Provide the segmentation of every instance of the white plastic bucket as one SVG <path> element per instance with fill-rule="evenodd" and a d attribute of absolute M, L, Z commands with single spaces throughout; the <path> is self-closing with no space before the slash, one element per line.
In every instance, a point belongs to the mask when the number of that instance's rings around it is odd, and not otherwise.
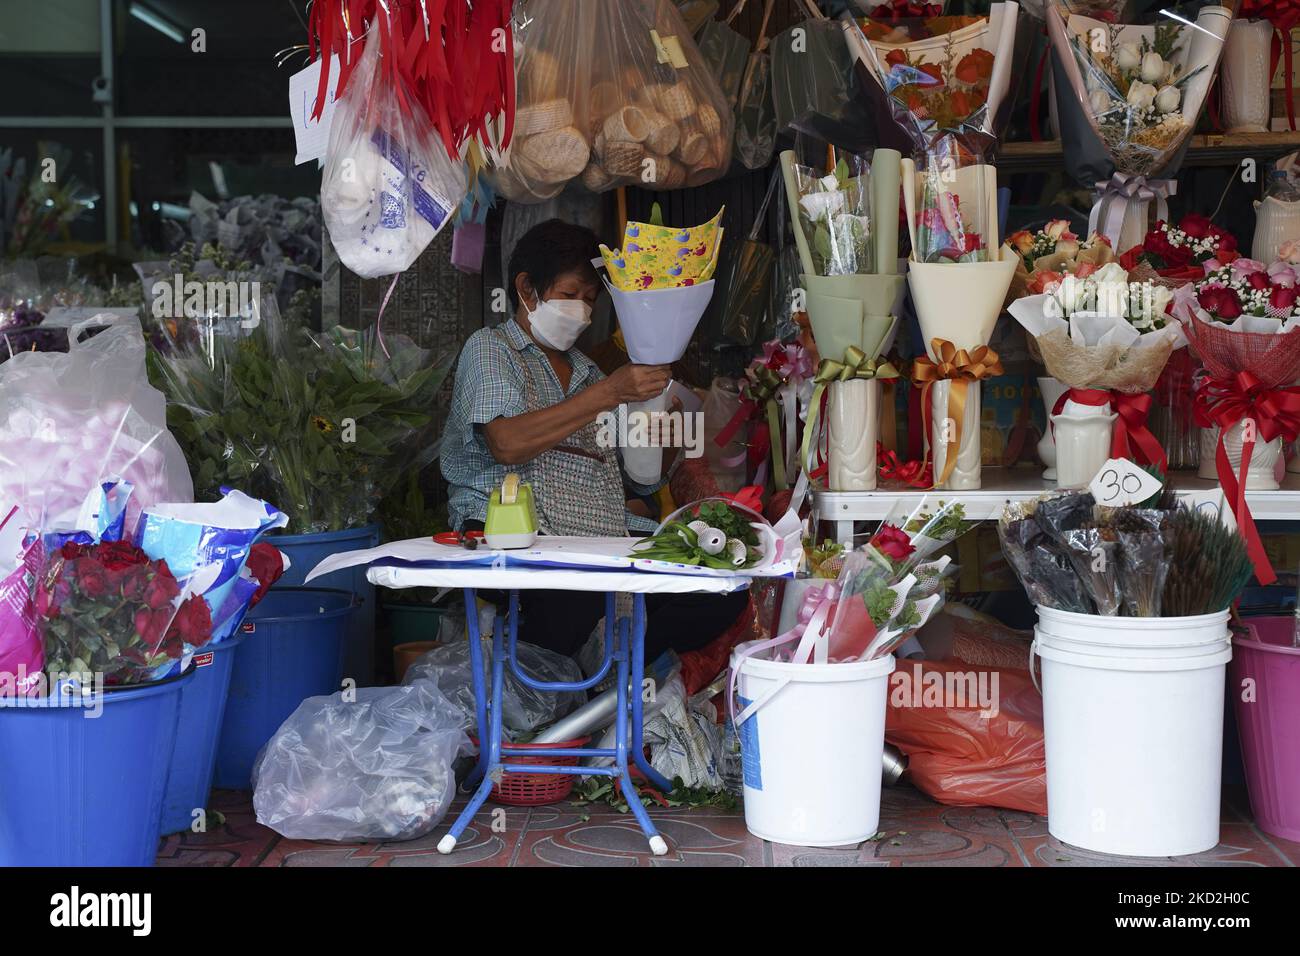
<path fill-rule="evenodd" d="M 732 656 L 732 668 L 739 667 L 737 709 L 742 713 L 753 702 L 759 704 L 736 728 L 742 747 L 746 828 L 756 836 L 778 843 L 817 847 L 856 844 L 872 838 L 878 830 L 888 679 L 895 665 L 893 656 L 858 663 L 798 664 L 738 657 L 747 645 L 741 645 Z"/>
<path fill-rule="evenodd" d="M 1232 655 L 1227 626 L 1228 612 L 1185 618 L 1134 619 L 1083 615 L 1040 608 L 1033 650 L 1041 658 L 1049 832 L 1062 842 L 1095 852 L 1138 857 L 1178 856 L 1210 850 L 1219 842 L 1223 705 L 1227 663 Z"/>

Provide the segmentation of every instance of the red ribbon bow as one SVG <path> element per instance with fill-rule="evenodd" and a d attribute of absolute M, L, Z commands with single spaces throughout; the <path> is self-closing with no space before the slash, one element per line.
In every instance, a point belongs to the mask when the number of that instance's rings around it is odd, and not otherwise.
<path fill-rule="evenodd" d="M 878 472 L 880 477 L 886 479 L 898 479 L 913 487 L 925 489 L 932 487 L 933 481 L 932 463 L 920 460 L 902 462 L 894 451 L 882 448 L 881 443 L 877 443 Z"/>
<path fill-rule="evenodd" d="M 1111 406 L 1117 417 L 1113 427 L 1110 456 L 1114 458 L 1126 458 L 1140 465 L 1157 467 L 1162 474 L 1168 470 L 1166 451 L 1146 425 L 1153 398 L 1148 394 L 1133 395 L 1111 390 L 1071 388 L 1059 397 L 1052 410 L 1052 417 L 1060 414 L 1067 400 L 1094 407 Z"/>
<path fill-rule="evenodd" d="M 763 514 L 762 488 L 757 485 L 748 485 L 734 493 L 726 492 L 721 492 L 719 496 L 759 514 Z"/>
<path fill-rule="evenodd" d="M 1300 433 L 1300 386 L 1268 388 L 1252 372 L 1242 371 L 1228 378 L 1210 377 L 1199 389 L 1195 398 L 1195 418 L 1200 427 L 1219 426 L 1220 434 L 1216 454 L 1216 466 L 1222 488 L 1244 539 L 1259 583 L 1266 586 L 1276 581 L 1276 576 L 1269 561 L 1245 499 L 1246 481 L 1250 461 L 1256 440 L 1268 442 L 1280 437 L 1286 442 L 1293 441 Z M 1243 429 L 1239 470 L 1235 475 L 1226 451 L 1224 439 L 1228 430 L 1244 421 L 1254 425 Z"/>

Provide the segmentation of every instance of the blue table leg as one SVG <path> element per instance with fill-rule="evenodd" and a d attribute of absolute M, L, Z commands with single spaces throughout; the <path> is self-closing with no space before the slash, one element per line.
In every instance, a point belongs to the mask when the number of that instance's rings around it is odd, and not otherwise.
<path fill-rule="evenodd" d="M 502 728 L 502 709 L 505 659 L 503 633 L 503 620 L 498 616 L 494 623 L 492 659 L 492 693 L 486 732 L 484 734 L 483 705 L 479 702 L 480 764 L 485 770 L 476 790 L 448 832 L 440 841 L 437 848 L 442 855 L 451 853 L 464 831 L 490 794 L 493 784 L 493 775 L 498 772 L 501 764 Z M 480 652 L 474 654 L 476 701 L 480 702 L 484 700 Z M 477 626 L 474 624 L 471 639 L 477 647 Z"/>
<path fill-rule="evenodd" d="M 477 733 L 480 743 L 478 763 L 462 785 L 467 790 L 475 786 L 485 775 L 488 765 L 488 748 L 482 743 L 488 739 L 487 700 L 483 678 L 484 671 L 482 658 L 480 634 L 475 589 L 465 588 L 464 594 L 471 665 L 473 670 Z"/>
<path fill-rule="evenodd" d="M 658 833 L 640 799 L 637 788 L 631 777 L 628 761 L 628 739 L 630 663 L 629 658 L 635 655 L 631 648 L 639 643 L 629 637 L 629 621 L 625 618 L 618 622 L 618 649 L 616 656 L 618 663 L 617 687 L 618 691 L 616 730 L 616 764 L 621 774 L 621 785 L 624 798 L 650 844 L 652 851 L 655 855 L 664 855 L 667 851 L 666 842 Z M 640 701 L 640 672 L 636 670 L 637 682 L 631 689 L 632 702 Z M 639 733 L 633 736 L 633 750 L 638 755 L 644 750 Z"/>
<path fill-rule="evenodd" d="M 645 595 L 637 592 L 633 597 L 633 618 L 631 640 L 632 673 L 636 682 L 632 689 L 631 707 L 632 711 L 632 739 L 634 743 L 632 754 L 635 764 L 653 786 L 663 792 L 672 792 L 673 784 L 652 768 L 644 753 L 643 738 L 643 709 L 642 682 L 644 678 L 644 642 L 646 626 Z"/>

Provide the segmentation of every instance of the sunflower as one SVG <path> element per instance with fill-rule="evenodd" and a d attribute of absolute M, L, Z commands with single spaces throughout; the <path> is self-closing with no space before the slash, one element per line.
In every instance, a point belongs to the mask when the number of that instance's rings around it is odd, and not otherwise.
<path fill-rule="evenodd" d="M 335 430 L 335 426 L 329 420 L 322 416 L 318 415 L 314 415 L 311 419 L 312 426 L 318 431 L 324 434 L 329 434 Z"/>

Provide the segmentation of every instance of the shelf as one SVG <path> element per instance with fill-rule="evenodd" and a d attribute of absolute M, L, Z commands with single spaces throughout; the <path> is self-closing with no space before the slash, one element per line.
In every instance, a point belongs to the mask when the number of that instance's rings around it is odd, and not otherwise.
<path fill-rule="evenodd" d="M 1041 468 L 1019 467 L 1014 468 L 984 467 L 982 473 L 982 489 L 968 492 L 922 491 L 905 486 L 885 487 L 873 492 L 844 492 L 816 491 L 812 494 L 818 520 L 836 525 L 835 538 L 841 541 L 850 541 L 854 521 L 879 521 L 889 516 L 898 502 L 905 501 L 915 504 L 926 494 L 933 500 L 961 500 L 970 520 L 997 519 L 1007 502 L 1034 498 L 1057 487 L 1055 483 L 1041 478 Z M 1247 501 L 1255 521 L 1300 520 L 1300 474 L 1287 473 L 1281 489 L 1272 491 L 1247 491 Z M 1180 498 L 1198 507 L 1220 508 L 1224 497 L 1217 480 L 1199 478 L 1192 472 L 1173 472 L 1171 480 Z"/>
<path fill-rule="evenodd" d="M 1193 136 L 1183 166 L 1234 166 L 1245 158 L 1252 158 L 1259 162 L 1277 158 L 1300 148 L 1300 132 L 1277 132 L 1225 134 L 1202 134 Z M 1063 157 L 1062 143 L 1058 140 L 1034 142 L 1010 142 L 1002 144 L 998 153 L 997 167 L 1004 172 L 1017 172 L 1047 170 L 1060 164 Z"/>

